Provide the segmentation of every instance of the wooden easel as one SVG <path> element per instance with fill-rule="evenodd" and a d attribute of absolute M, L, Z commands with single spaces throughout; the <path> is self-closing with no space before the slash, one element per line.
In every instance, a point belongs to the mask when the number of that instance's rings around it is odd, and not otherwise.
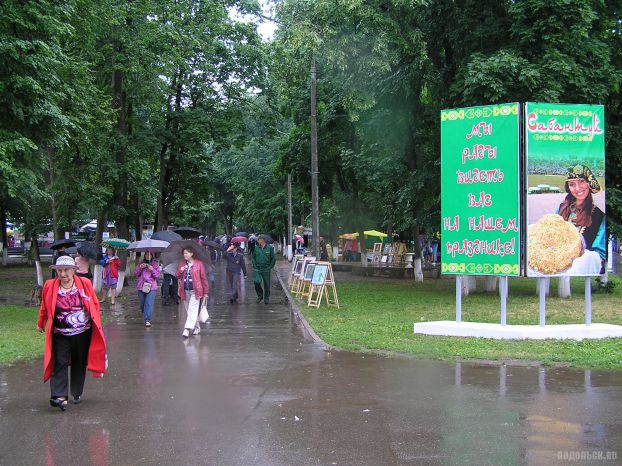
<path fill-rule="evenodd" d="M 291 264 L 291 268 L 290 273 L 288 277 L 288 286 L 291 291 L 293 285 L 295 268 L 296 267 L 296 263 L 298 260 L 302 260 L 304 256 L 299 254 L 293 257 Z"/>
<path fill-rule="evenodd" d="M 312 285 L 312 278 L 314 269 L 316 265 L 316 262 L 306 262 L 304 265 L 304 269 L 301 278 L 301 285 L 299 295 L 300 299 L 304 300 L 309 298 L 311 293 Z"/>
<path fill-rule="evenodd" d="M 304 281 L 304 273 L 306 269 L 308 263 L 315 262 L 316 257 L 303 257 L 302 262 L 303 262 L 299 272 L 294 274 L 294 281 L 291 290 L 295 296 L 300 297 L 302 292 L 302 289 Z"/>
<path fill-rule="evenodd" d="M 323 297 L 325 297 L 328 306 L 339 308 L 339 304 L 331 262 L 324 262 L 320 261 L 315 263 L 315 267 L 314 274 L 308 294 L 308 306 L 319 308 Z M 325 266 L 325 274 L 319 277 L 317 272 L 324 269 Z"/>

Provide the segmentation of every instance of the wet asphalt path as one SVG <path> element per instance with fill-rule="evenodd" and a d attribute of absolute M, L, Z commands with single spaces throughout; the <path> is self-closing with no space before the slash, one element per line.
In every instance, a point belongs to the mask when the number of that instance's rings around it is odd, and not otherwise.
<path fill-rule="evenodd" d="M 139 314 L 134 289 L 117 308 L 120 320 L 106 327 L 110 368 L 104 380 L 87 379 L 83 403 L 61 412 L 48 406 L 49 386 L 42 383 L 42 360 L 0 368 L 0 465 L 296 465 L 493 464 L 620 464 L 622 460 L 622 372 L 453 364 L 324 351 L 321 346 L 305 340 L 294 324 L 281 291 L 274 286 L 271 305 L 256 304 L 249 273 L 242 304 L 230 305 L 224 293 L 224 270 L 218 269 L 217 289 L 210 306 L 211 321 L 201 335 L 185 341 L 180 337 L 185 316 L 177 307 L 163 307 L 158 296 L 152 329 L 145 329 Z"/>

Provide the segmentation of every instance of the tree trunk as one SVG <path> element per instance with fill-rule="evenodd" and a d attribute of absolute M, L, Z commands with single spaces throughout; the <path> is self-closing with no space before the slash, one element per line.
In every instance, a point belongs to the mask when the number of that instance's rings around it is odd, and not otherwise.
<path fill-rule="evenodd" d="M 484 288 L 486 292 L 495 292 L 497 288 L 498 277 L 496 276 L 486 276 L 485 279 L 484 284 Z"/>
<path fill-rule="evenodd" d="M 134 229 L 136 241 L 142 239 L 142 231 L 144 222 L 143 220 L 143 216 L 140 210 L 140 198 L 138 194 L 133 195 L 134 220 Z M 155 225 L 154 224 L 154 231 L 159 231 L 155 229 Z"/>
<path fill-rule="evenodd" d="M 477 286 L 477 282 L 475 276 L 471 275 L 463 275 L 462 278 L 462 292 L 463 296 L 469 296 L 471 293 L 476 291 Z"/>
<path fill-rule="evenodd" d="M 367 258 L 367 253 L 366 240 L 364 236 L 364 231 L 363 227 L 359 227 L 358 232 L 359 236 L 358 237 L 359 251 L 361 255 L 360 260 L 361 260 L 361 264 L 366 267 L 368 265 Z"/>
<path fill-rule="evenodd" d="M 544 281 L 544 291 L 546 296 L 549 296 L 550 284 L 550 278 L 545 278 Z M 539 294 L 540 290 L 539 291 L 540 281 L 538 278 L 536 281 L 536 293 Z"/>
<path fill-rule="evenodd" d="M 419 257 L 415 257 L 413 261 L 414 269 L 414 275 L 415 281 L 419 282 L 423 282 L 424 281 L 424 277 L 422 267 L 422 260 L 420 254 Z"/>
<path fill-rule="evenodd" d="M 63 233 L 60 228 L 59 223 L 59 218 L 58 209 L 55 198 L 53 195 L 51 199 L 52 227 L 53 234 L 55 240 L 63 239 L 64 237 Z M 55 153 L 53 148 L 47 147 L 46 149 L 47 161 L 46 180 L 49 186 L 53 186 L 55 178 L 54 175 L 54 155 Z"/>
<path fill-rule="evenodd" d="M 125 267 L 120 269 L 119 270 L 119 274 L 116 291 L 117 296 L 121 296 L 126 278 L 130 276 L 130 259 L 125 249 L 124 260 Z"/>
<path fill-rule="evenodd" d="M 570 280 L 570 276 L 560 276 L 558 280 L 558 296 L 561 298 L 570 298 L 571 296 Z"/>
<path fill-rule="evenodd" d="M 31 257 L 35 260 L 36 278 L 38 286 L 43 286 L 43 276 L 41 264 L 41 260 L 40 253 L 38 245 L 37 235 L 33 235 L 31 242 Z"/>
<path fill-rule="evenodd" d="M 2 265 L 5 266 L 7 265 L 8 257 L 8 240 L 7 235 L 6 228 L 7 219 L 6 210 L 3 203 L 0 206 L 0 226 L 1 230 L 0 232 L 2 247 Z"/>

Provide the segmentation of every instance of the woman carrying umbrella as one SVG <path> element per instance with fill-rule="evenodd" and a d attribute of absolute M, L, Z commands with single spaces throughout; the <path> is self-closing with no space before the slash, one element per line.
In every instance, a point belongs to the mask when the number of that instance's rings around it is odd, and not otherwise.
<path fill-rule="evenodd" d="M 74 405 L 80 403 L 87 369 L 92 372 L 94 377 L 102 377 L 107 368 L 106 345 L 101 323 L 99 303 L 91 282 L 75 275 L 76 266 L 74 259 L 69 256 L 61 256 L 51 268 L 57 271 L 58 278 L 47 280 L 43 287 L 41 304 L 37 326 L 39 331 L 46 334 L 44 360 L 44 381 L 50 380 L 51 397 L 50 405 L 65 411 L 70 387 Z M 71 375 L 69 379 L 68 372 L 71 364 Z"/>
<path fill-rule="evenodd" d="M 182 335 L 185 339 L 191 334 L 196 335 L 200 333 L 200 327 L 198 319 L 199 310 L 202 304 L 202 300 L 207 300 L 209 288 L 206 271 L 202 261 L 196 259 L 199 255 L 197 249 L 202 246 L 186 245 L 183 249 L 183 255 L 184 259 L 179 262 L 177 269 L 176 276 L 179 282 L 179 296 L 183 301 L 187 316 Z"/>
<path fill-rule="evenodd" d="M 138 278 L 137 288 L 140 306 L 144 321 L 146 327 L 151 327 L 151 321 L 155 299 L 157 292 L 157 280 L 160 275 L 160 266 L 150 250 L 144 253 L 143 261 L 135 268 L 134 276 Z"/>
<path fill-rule="evenodd" d="M 116 256 L 113 248 L 109 247 L 106 250 L 106 255 L 101 259 L 100 263 L 103 268 L 102 277 L 102 282 L 103 296 L 100 303 L 104 303 L 109 292 L 111 299 L 111 304 L 115 305 L 116 291 L 119 273 L 118 270 L 122 264 L 120 259 Z"/>

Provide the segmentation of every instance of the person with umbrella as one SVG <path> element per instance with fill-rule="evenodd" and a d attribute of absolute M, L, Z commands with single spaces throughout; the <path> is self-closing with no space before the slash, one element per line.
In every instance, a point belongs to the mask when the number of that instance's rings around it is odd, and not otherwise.
<path fill-rule="evenodd" d="M 64 239 L 54 241 L 50 246 L 50 249 L 55 250 L 55 254 L 53 258 L 52 265 L 55 265 L 58 258 L 63 256 L 70 255 L 66 252 L 66 248 L 75 246 L 75 242 L 71 240 Z M 53 267 L 52 272 L 52 278 L 57 278 L 57 273 Z"/>
<path fill-rule="evenodd" d="M 238 290 L 241 271 L 245 276 L 247 275 L 244 257 L 244 254 L 239 251 L 239 247 L 240 243 L 237 241 L 232 241 L 230 246 L 227 251 L 226 260 L 227 258 L 226 272 L 230 290 L 230 298 L 229 302 L 232 303 L 236 302 L 238 298 Z"/>
<path fill-rule="evenodd" d="M 257 237 L 254 232 L 253 234 L 251 234 L 248 240 L 248 242 L 249 254 L 252 256 L 254 249 L 257 243 Z"/>
<path fill-rule="evenodd" d="M 267 243 L 266 235 L 260 235 L 258 239 L 252 255 L 252 263 L 254 271 L 253 280 L 258 298 L 257 299 L 258 304 L 263 300 L 265 304 L 269 304 L 271 281 L 271 270 L 275 266 L 276 258 L 273 246 Z"/>
<path fill-rule="evenodd" d="M 209 287 L 206 269 L 202 261 L 198 259 L 206 251 L 201 251 L 202 247 L 196 243 L 185 243 L 182 250 L 183 258 L 178 264 L 176 274 L 179 284 L 179 296 L 183 302 L 187 317 L 182 335 L 185 339 L 191 334 L 196 335 L 200 333 L 200 327 L 198 319 L 199 312 L 204 300 L 208 300 Z"/>
<path fill-rule="evenodd" d="M 51 265 L 52 269 L 57 271 L 58 277 L 46 281 L 42 290 L 42 297 L 37 326 L 39 332 L 46 333 L 44 359 L 44 382 L 50 380 L 50 405 L 64 411 L 68 403 L 69 382 L 74 405 L 80 403 L 87 369 L 93 373 L 93 377 L 102 377 L 107 370 L 106 343 L 102 328 L 99 303 L 96 294 L 90 281 L 75 275 L 76 265 L 74 259 L 69 255 L 59 257 L 55 264 Z M 71 377 L 67 375 L 71 365 Z"/>
<path fill-rule="evenodd" d="M 90 266 L 89 262 L 87 258 L 81 255 L 80 250 L 76 252 L 75 262 L 76 262 L 77 269 L 75 273 L 76 275 L 81 277 L 86 278 L 92 281 L 93 276 L 90 270 Z"/>
<path fill-rule="evenodd" d="M 122 264 L 121 260 L 117 257 L 113 248 L 109 247 L 106 250 L 106 255 L 101 259 L 100 264 L 103 268 L 102 277 L 102 284 L 103 296 L 100 303 L 104 303 L 109 292 L 110 294 L 111 304 L 115 306 L 116 291 L 119 274 L 118 270 Z"/>
<path fill-rule="evenodd" d="M 167 307 L 172 298 L 174 304 L 179 304 L 178 291 L 178 282 L 176 276 L 175 278 L 176 265 L 171 270 L 167 267 L 162 268 L 163 276 L 161 291 L 162 297 L 162 304 Z M 151 239 L 165 241 L 172 243 L 184 239 L 179 234 L 169 230 L 161 230 L 152 235 Z"/>
<path fill-rule="evenodd" d="M 157 280 L 160 275 L 160 266 L 150 250 L 144 253 L 143 261 L 135 268 L 134 276 L 138 278 L 137 288 L 140 308 L 143 315 L 144 323 L 146 327 L 151 327 L 151 322 L 154 304 L 158 285 Z"/>

